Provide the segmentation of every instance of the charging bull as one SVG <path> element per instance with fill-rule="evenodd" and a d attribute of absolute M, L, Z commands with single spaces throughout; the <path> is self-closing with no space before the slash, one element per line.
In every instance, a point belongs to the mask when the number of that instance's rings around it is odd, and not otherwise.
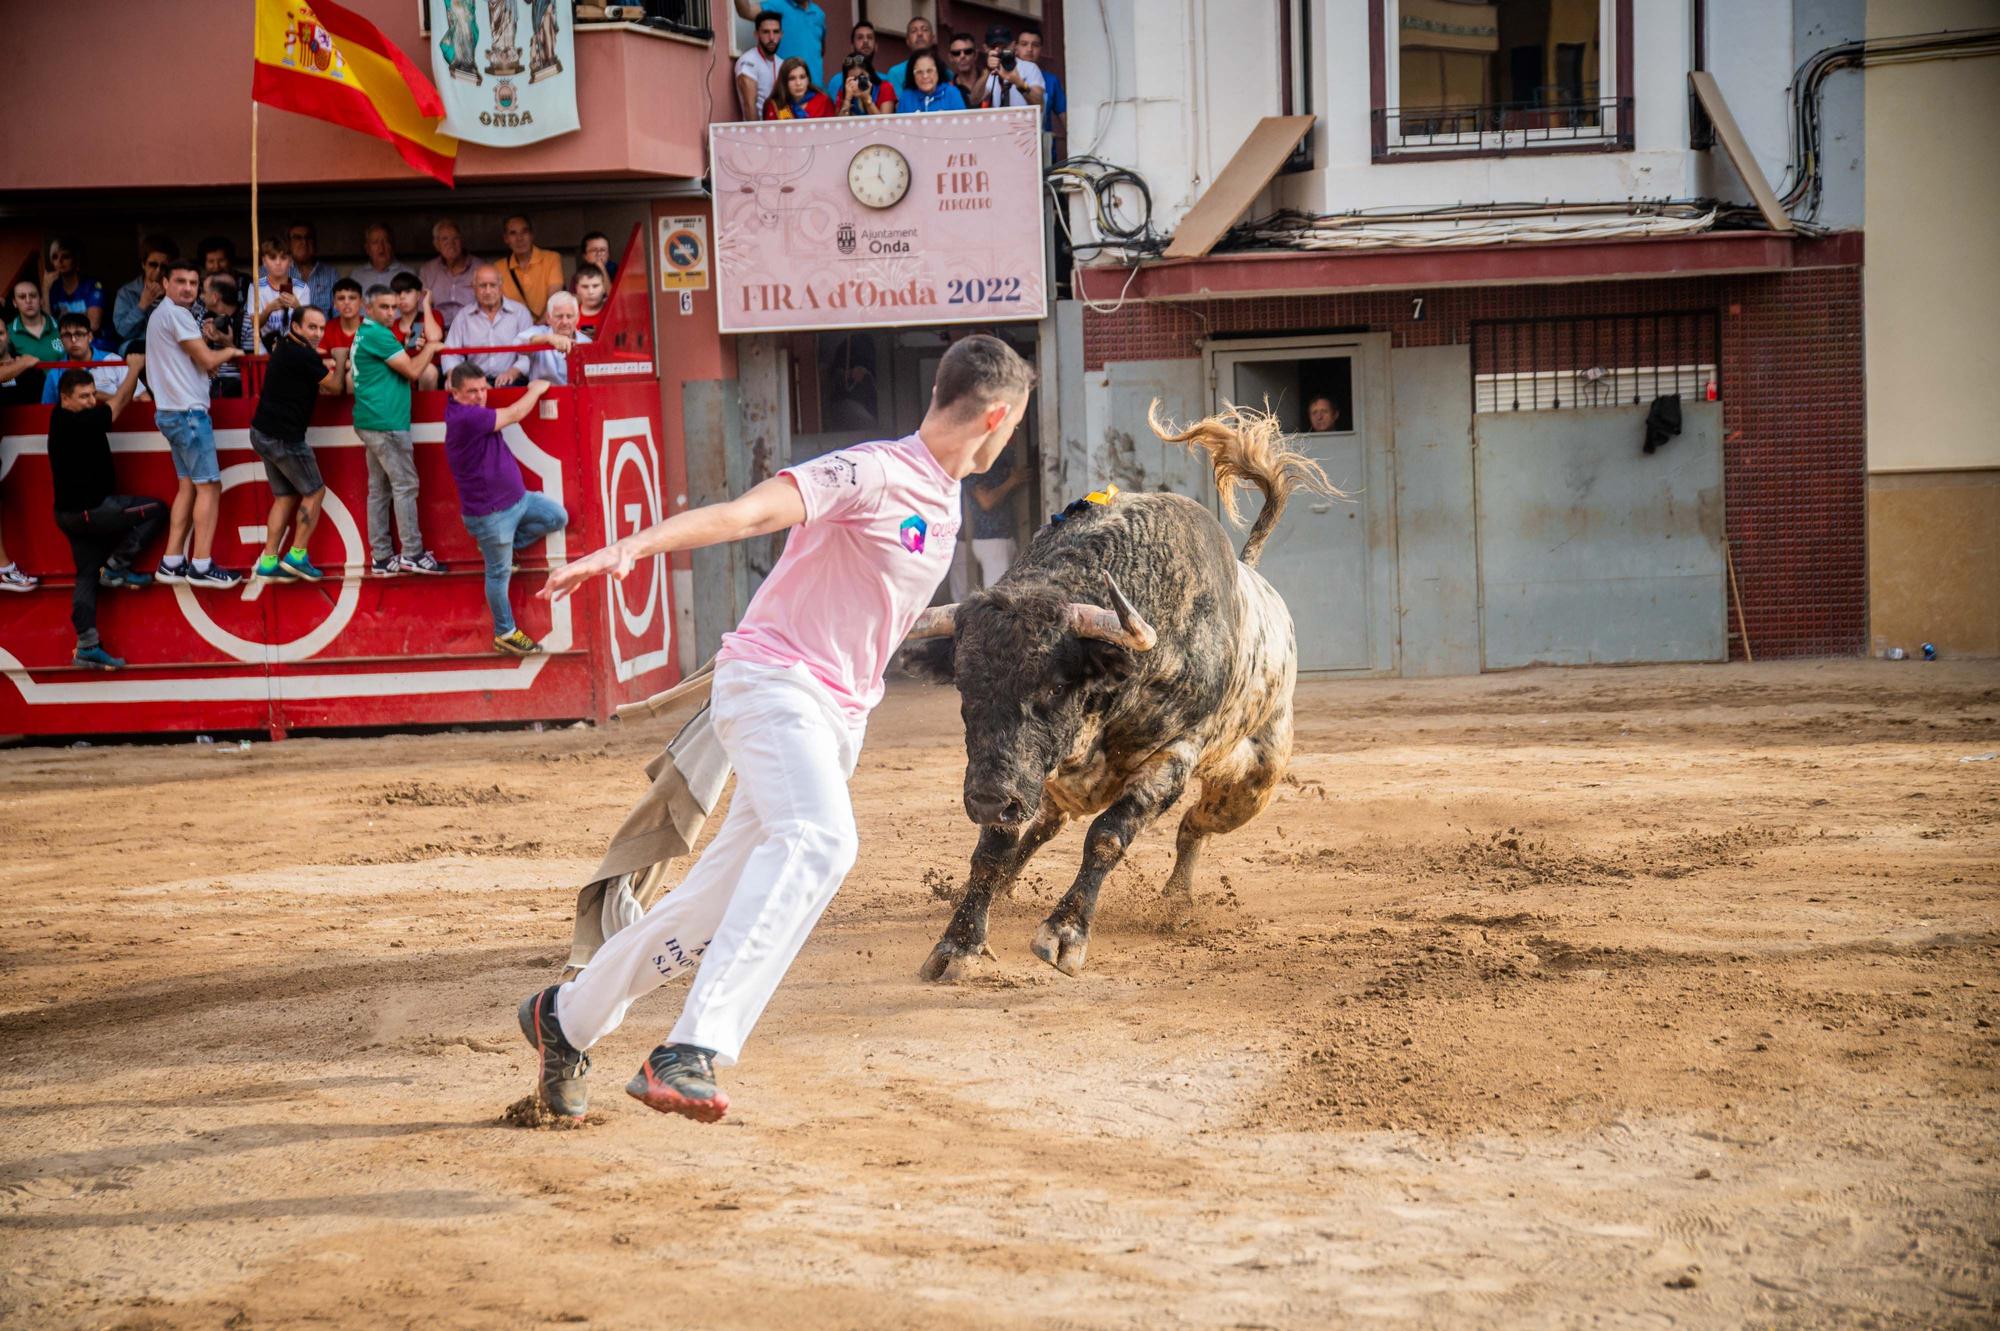
<path fill-rule="evenodd" d="M 989 905 L 996 891 L 1007 891 L 1029 859 L 1072 818 L 1093 817 L 1078 877 L 1033 937 L 1034 953 L 1069 976 L 1081 972 L 1100 886 L 1136 836 L 1198 781 L 1200 793 L 1180 822 L 1166 897 L 1191 906 L 1194 867 L 1206 838 L 1242 827 L 1267 806 L 1292 754 L 1296 649 L 1290 612 L 1255 566 L 1295 487 L 1337 495 L 1316 463 L 1288 448 L 1275 418 L 1237 407 L 1179 430 L 1159 419 L 1155 402 L 1148 421 L 1160 438 L 1205 452 L 1226 512 L 1237 520 L 1236 490 L 1245 483 L 1261 491 L 1264 503 L 1238 557 L 1217 517 L 1195 500 L 1168 493 L 1124 495 L 1080 507 L 1040 532 L 999 584 L 963 602 L 926 611 L 903 651 L 904 669 L 920 678 L 957 683 L 966 735 L 965 811 L 981 831 L 958 908 L 920 973 L 927 980 L 955 981 L 986 955 Z"/>

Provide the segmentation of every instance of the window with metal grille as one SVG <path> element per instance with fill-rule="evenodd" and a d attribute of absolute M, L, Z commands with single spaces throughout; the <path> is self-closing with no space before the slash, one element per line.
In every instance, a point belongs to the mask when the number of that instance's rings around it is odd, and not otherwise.
<path fill-rule="evenodd" d="M 1474 321 L 1470 327 L 1473 367 L 1472 410 L 1484 413 L 1640 405 L 1673 393 L 1685 399 L 1718 398 L 1721 392 L 1719 322 L 1712 309 L 1632 315 L 1544 317 Z"/>

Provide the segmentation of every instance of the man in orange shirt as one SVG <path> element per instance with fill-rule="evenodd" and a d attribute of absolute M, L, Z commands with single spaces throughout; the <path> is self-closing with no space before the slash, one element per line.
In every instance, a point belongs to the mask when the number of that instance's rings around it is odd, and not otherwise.
<path fill-rule="evenodd" d="M 531 222 L 525 215 L 517 214 L 505 219 L 503 234 L 509 253 L 499 266 L 503 280 L 503 296 L 525 306 L 538 324 L 543 318 L 549 295 L 565 287 L 560 255 L 535 247 Z"/>

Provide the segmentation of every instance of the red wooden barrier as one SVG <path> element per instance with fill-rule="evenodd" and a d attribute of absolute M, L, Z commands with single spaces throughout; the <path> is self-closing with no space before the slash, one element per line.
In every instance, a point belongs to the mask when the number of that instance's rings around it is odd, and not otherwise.
<path fill-rule="evenodd" d="M 511 595 L 520 626 L 548 650 L 520 660 L 493 651 L 479 554 L 457 513 L 457 492 L 442 455 L 444 393 L 416 393 L 414 425 L 424 541 L 452 570 L 447 576 L 367 576 L 366 466 L 346 398 L 322 401 L 310 436 L 330 492 L 309 555 L 329 576 L 320 584 L 279 584 L 217 592 L 162 586 L 138 592 L 104 590 L 99 597 L 99 624 L 108 649 L 130 661 L 128 670 L 109 674 L 73 668 L 70 551 L 52 519 L 46 436 L 49 407 L 0 411 L 0 517 L 10 555 L 44 582 L 39 591 L 0 599 L 0 733 L 56 734 L 258 729 L 280 738 L 288 729 L 607 717 L 617 704 L 654 693 L 679 679 L 669 570 L 664 557 L 642 565 L 622 587 L 599 583 L 554 609 L 534 597 L 550 568 L 664 516 L 666 462 L 659 387 L 650 359 L 587 364 L 572 360 L 573 387 L 550 390 L 536 414 L 506 432 L 530 486 L 559 499 L 571 517 L 568 529 L 521 553 Z M 224 488 L 214 556 L 225 566 L 246 573 L 262 544 L 270 494 L 246 431 L 255 402 L 224 400 L 212 406 Z M 171 499 L 175 483 L 165 439 L 154 430 L 150 402 L 128 406 L 111 435 L 120 491 Z M 511 401 L 519 389 L 494 391 L 495 405 Z M 157 548 L 138 564 L 152 569 Z"/>

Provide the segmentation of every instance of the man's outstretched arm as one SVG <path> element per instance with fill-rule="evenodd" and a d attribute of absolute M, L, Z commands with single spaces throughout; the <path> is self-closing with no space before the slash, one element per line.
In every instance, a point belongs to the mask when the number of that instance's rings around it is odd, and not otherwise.
<path fill-rule="evenodd" d="M 539 596 L 550 601 L 561 600 L 596 575 L 608 573 L 614 580 L 623 581 L 638 561 L 658 554 L 698 549 L 776 532 L 803 523 L 808 513 L 796 485 L 786 476 L 778 476 L 761 483 L 735 499 L 684 511 L 554 571 Z"/>

